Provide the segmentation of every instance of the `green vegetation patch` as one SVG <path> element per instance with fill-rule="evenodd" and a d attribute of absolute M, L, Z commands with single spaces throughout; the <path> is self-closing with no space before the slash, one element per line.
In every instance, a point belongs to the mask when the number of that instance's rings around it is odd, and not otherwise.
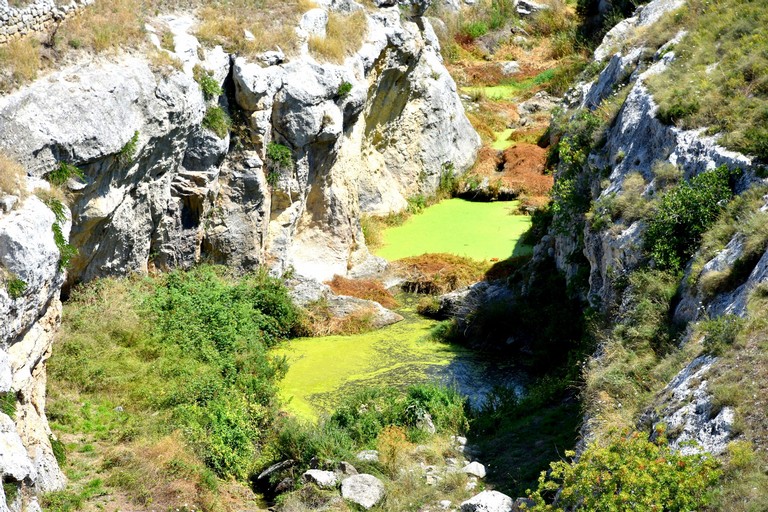
<path fill-rule="evenodd" d="M 277 382 L 285 370 L 284 361 L 269 354 L 267 348 L 290 334 L 299 317 L 281 282 L 260 271 L 234 280 L 222 268 L 205 266 L 186 272 L 177 271 L 158 278 L 139 280 L 104 279 L 74 290 L 65 310 L 61 341 L 49 364 L 51 393 L 50 416 L 57 431 L 88 434 L 99 440 L 151 440 L 179 431 L 201 461 L 220 476 L 246 477 L 252 467 L 257 448 L 276 413 Z"/>
<path fill-rule="evenodd" d="M 764 51 L 768 44 L 768 10 L 762 1 L 726 0 L 715 2 L 692 0 L 676 15 L 679 20 L 685 20 L 687 35 L 674 49 L 676 58 L 665 73 L 649 78 L 648 83 L 660 106 L 658 115 L 663 121 L 680 125 L 686 128 L 708 127 L 712 133 L 723 133 L 722 142 L 726 147 L 756 156 L 764 161 L 768 161 L 768 54 Z"/>
<path fill-rule="evenodd" d="M 274 351 L 274 355 L 287 357 L 288 370 L 280 385 L 280 395 L 289 411 L 306 419 L 315 419 L 322 413 L 328 413 L 355 389 L 368 385 L 387 386 L 403 386 L 429 380 L 428 370 L 449 365 L 463 351 L 445 344 L 425 339 L 436 322 L 422 318 L 409 311 L 400 311 L 406 319 L 398 323 L 375 331 L 347 336 L 330 336 L 296 339 Z"/>
<path fill-rule="evenodd" d="M 412 216 L 401 225 L 385 229 L 383 233 L 383 244 L 375 253 L 389 260 L 393 260 L 429 253 L 446 253 L 469 257 L 476 260 L 505 259 L 511 255 L 520 255 L 530 252 L 531 248 L 520 243 L 520 239 L 530 226 L 530 217 L 522 215 L 512 215 L 518 202 L 492 202 L 486 203 L 465 201 L 461 199 L 449 199 L 424 209 L 419 215 Z"/>
<path fill-rule="evenodd" d="M 515 143 L 509 139 L 514 131 L 515 130 L 510 128 L 499 132 L 494 132 L 495 139 L 492 143 L 491 146 L 494 150 L 501 151 L 505 150 L 511 147 Z"/>

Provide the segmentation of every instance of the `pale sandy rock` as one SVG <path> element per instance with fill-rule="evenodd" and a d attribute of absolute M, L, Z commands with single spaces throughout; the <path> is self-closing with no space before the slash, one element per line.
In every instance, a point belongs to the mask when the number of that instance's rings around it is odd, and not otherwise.
<path fill-rule="evenodd" d="M 461 512 L 511 512 L 513 503 L 511 498 L 497 491 L 484 491 L 461 503 Z"/>
<path fill-rule="evenodd" d="M 369 509 L 383 499 L 385 491 L 383 482 L 374 476 L 367 474 L 360 474 L 351 476 L 342 480 L 341 487 L 342 498 L 357 504 L 361 506 L 365 509 Z"/>

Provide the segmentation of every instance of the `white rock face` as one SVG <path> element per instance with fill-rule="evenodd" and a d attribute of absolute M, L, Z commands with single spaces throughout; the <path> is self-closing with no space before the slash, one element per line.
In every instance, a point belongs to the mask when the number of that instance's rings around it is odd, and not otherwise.
<path fill-rule="evenodd" d="M 336 474 L 332 471 L 326 471 L 314 469 L 311 469 L 303 473 L 302 477 L 305 482 L 310 482 L 322 488 L 334 488 L 338 481 Z"/>
<path fill-rule="evenodd" d="M 513 502 L 512 498 L 497 491 L 484 491 L 461 503 L 461 512 L 511 512 L 513 509 Z"/>
<path fill-rule="evenodd" d="M 366 474 L 354 475 L 344 479 L 341 484 L 341 492 L 343 498 L 359 505 L 366 509 L 369 509 L 378 503 L 385 495 L 384 485 L 379 479 L 372 475 Z"/>
<path fill-rule="evenodd" d="M 10 297 L 4 282 L 0 287 L 0 393 L 10 393 L 16 396 L 15 411 L 12 418 L 0 412 L 0 475 L 6 481 L 18 482 L 22 485 L 20 502 L 23 510 L 33 506 L 35 493 L 62 489 L 66 481 L 55 460 L 50 443 L 51 433 L 44 412 L 46 379 L 45 364 L 50 354 L 54 334 L 60 322 L 61 305 L 58 298 L 64 275 L 59 269 L 59 251 L 54 241 L 52 228 L 55 218 L 54 213 L 36 197 L 31 196 L 9 214 L 0 215 L 0 268 L 7 279 L 14 277 L 27 283 L 24 292 L 17 298 Z M 66 221 L 61 224 L 63 236 L 68 236 L 70 223 Z M 4 505 L 0 504 L 0 510 L 6 510 Z"/>
<path fill-rule="evenodd" d="M 664 423 L 671 438 L 670 445 L 684 454 L 706 452 L 718 455 L 723 453 L 732 437 L 732 433 L 735 416 L 734 411 L 731 407 L 724 407 L 718 411 L 714 411 L 713 396 L 708 390 L 708 373 L 718 360 L 715 356 L 704 355 L 695 359 L 674 378 L 659 395 L 658 403 L 646 413 L 641 422 L 650 423 L 652 428 L 659 423 Z M 696 444 L 690 445 L 691 440 Z"/>

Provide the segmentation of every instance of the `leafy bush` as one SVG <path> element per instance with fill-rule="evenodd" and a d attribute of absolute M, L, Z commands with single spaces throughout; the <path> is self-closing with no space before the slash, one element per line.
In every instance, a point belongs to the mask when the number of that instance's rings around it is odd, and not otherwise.
<path fill-rule="evenodd" d="M 669 512 L 680 512 L 703 509 L 711 499 L 709 488 L 716 483 L 720 475 L 719 464 L 710 454 L 683 455 L 670 449 L 663 435 L 650 442 L 644 434 L 634 432 L 614 439 L 606 445 L 590 444 L 577 460 L 552 462 L 551 473 L 542 472 L 538 488 L 532 495 L 536 503 L 532 510 L 661 510 Z M 569 451 L 566 456 L 575 457 L 575 452 Z"/>
<path fill-rule="evenodd" d="M 60 162 L 58 168 L 44 176 L 52 185 L 59 186 L 66 184 L 69 179 L 75 177 L 82 179 L 84 179 L 84 174 L 82 170 L 75 166 L 64 162 Z"/>
<path fill-rule="evenodd" d="M 209 106 L 207 109 L 202 122 L 202 126 L 214 132 L 218 137 L 223 139 L 228 133 L 231 127 L 232 122 L 228 114 L 219 106 Z"/>
<path fill-rule="evenodd" d="M 644 236 L 644 241 L 646 249 L 658 268 L 679 271 L 696 250 L 703 234 L 716 219 L 732 196 L 729 181 L 734 172 L 723 166 L 715 170 L 704 172 L 685 182 L 661 196 L 656 210 L 650 221 Z"/>
<path fill-rule="evenodd" d="M 206 70 L 199 65 L 195 65 L 193 72 L 194 78 L 200 86 L 206 100 L 209 100 L 219 96 L 223 93 L 223 90 L 216 79 L 213 77 L 211 72 Z"/>

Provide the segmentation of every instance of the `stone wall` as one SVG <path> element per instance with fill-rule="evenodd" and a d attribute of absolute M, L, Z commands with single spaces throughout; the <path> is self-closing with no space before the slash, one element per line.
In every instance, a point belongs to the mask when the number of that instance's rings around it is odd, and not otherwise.
<path fill-rule="evenodd" d="M 53 0 L 32 0 L 20 6 L 9 5 L 8 0 L 0 0 L 0 45 L 29 33 L 42 31 L 50 27 L 54 22 L 59 21 L 83 7 L 92 4 L 94 0 L 72 0 L 68 3 L 59 5 Z M 17 0 L 16 3 L 24 2 L 24 0 Z"/>

